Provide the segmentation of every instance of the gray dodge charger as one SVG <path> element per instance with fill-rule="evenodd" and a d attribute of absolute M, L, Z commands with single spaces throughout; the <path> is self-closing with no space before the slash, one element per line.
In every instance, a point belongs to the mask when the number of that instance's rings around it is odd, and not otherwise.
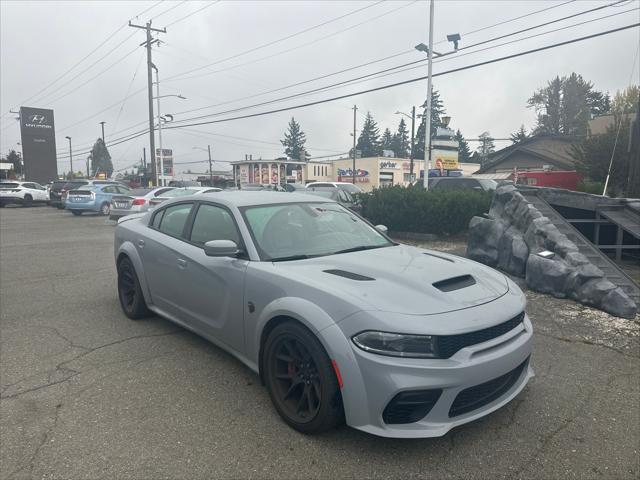
<path fill-rule="evenodd" d="M 115 231 L 115 255 L 118 277 L 118 293 L 123 312 L 133 320 L 155 313 L 201 335 L 238 358 L 261 377 L 280 416 L 288 425 L 304 433 L 318 433 L 345 422 L 350 426 L 379 436 L 408 438 L 441 436 L 454 427 L 494 412 L 518 395 L 531 377 L 532 325 L 525 312 L 525 297 L 519 288 L 501 272 L 459 257 L 392 242 L 381 225 L 375 227 L 338 203 L 305 194 L 239 191 L 175 198 L 151 212 L 120 218 Z"/>

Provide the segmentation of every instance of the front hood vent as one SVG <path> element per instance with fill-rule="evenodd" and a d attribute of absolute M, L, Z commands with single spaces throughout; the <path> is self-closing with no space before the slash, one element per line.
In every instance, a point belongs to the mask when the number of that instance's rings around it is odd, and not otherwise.
<path fill-rule="evenodd" d="M 376 279 L 369 277 L 365 276 L 355 273 L 343 270 L 337 269 L 330 269 L 328 270 L 323 270 L 324 272 L 357 281 L 373 281 Z"/>
<path fill-rule="evenodd" d="M 436 282 L 431 285 L 443 292 L 449 292 L 457 290 L 471 286 L 476 284 L 475 279 L 470 275 L 462 275 L 458 276 Z"/>

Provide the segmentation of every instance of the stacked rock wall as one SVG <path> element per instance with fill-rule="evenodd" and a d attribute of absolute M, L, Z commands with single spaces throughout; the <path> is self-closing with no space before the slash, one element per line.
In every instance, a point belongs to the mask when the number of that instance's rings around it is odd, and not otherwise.
<path fill-rule="evenodd" d="M 568 297 L 585 304 L 594 306 L 614 315 L 632 319 L 637 312 L 637 306 L 622 290 L 604 277 L 604 273 L 580 253 L 576 245 L 563 234 L 540 211 L 527 201 L 513 185 L 504 185 L 497 189 L 487 218 L 475 217 L 470 221 L 467 257 L 517 276 L 524 277 L 529 288 L 561 298 Z M 554 252 L 554 257 L 546 258 L 538 254 L 543 251 Z"/>

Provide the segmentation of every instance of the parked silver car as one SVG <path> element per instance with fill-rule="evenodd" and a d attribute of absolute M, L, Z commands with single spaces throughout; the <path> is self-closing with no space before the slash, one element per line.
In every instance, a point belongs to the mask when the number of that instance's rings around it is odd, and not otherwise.
<path fill-rule="evenodd" d="M 109 219 L 116 220 L 124 216 L 136 213 L 146 212 L 149 208 L 151 200 L 161 196 L 167 193 L 175 187 L 160 187 L 151 189 L 133 189 L 129 195 L 114 195 L 111 200 L 110 213 Z"/>
<path fill-rule="evenodd" d="M 213 195 L 188 196 L 167 201 L 151 212 L 120 218 L 115 231 L 115 258 L 118 275 L 118 292 L 123 312 L 132 319 L 143 318 L 151 311 L 197 333 L 231 353 L 261 377 L 279 414 L 290 426 L 302 432 L 313 433 L 329 429 L 345 420 L 349 426 L 384 437 L 440 437 L 452 428 L 484 416 L 511 401 L 534 375 L 529 363 L 532 347 L 532 325 L 524 310 L 526 300 L 520 289 L 501 272 L 456 256 L 395 243 L 385 235 L 383 226 L 374 227 L 338 203 L 306 194 L 265 192 L 223 192 Z"/>

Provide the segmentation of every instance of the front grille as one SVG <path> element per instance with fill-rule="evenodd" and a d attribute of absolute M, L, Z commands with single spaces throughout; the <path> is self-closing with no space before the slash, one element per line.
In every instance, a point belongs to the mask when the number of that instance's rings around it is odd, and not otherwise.
<path fill-rule="evenodd" d="M 383 421 L 387 424 L 404 424 L 417 422 L 423 418 L 429 413 L 440 397 L 442 389 L 434 389 L 432 390 L 420 390 L 400 392 L 388 403 L 383 413 Z"/>
<path fill-rule="evenodd" d="M 498 337 L 510 331 L 520 324 L 524 318 L 524 311 L 515 317 L 503 323 L 485 329 L 463 334 L 443 336 L 439 336 L 436 338 L 438 358 L 449 358 L 463 348 L 469 346 L 485 342 Z"/>
<path fill-rule="evenodd" d="M 527 366 L 529 359 L 528 357 L 524 362 L 514 369 L 506 374 L 484 383 L 466 389 L 460 392 L 456 397 L 449 411 L 449 417 L 454 417 L 477 409 L 494 401 L 510 390 L 520 377 L 523 371 Z"/>

